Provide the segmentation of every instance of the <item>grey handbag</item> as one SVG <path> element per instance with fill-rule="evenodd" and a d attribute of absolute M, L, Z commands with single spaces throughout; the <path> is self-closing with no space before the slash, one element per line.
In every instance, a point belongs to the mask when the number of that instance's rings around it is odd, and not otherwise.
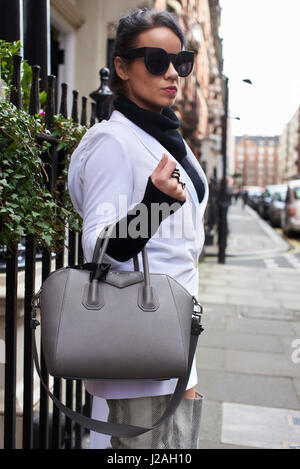
<path fill-rule="evenodd" d="M 34 358 L 38 374 L 48 394 L 61 411 L 74 421 L 91 430 L 105 434 L 129 437 L 139 435 L 155 428 L 165 421 L 175 411 L 181 400 L 187 385 L 199 334 L 202 332 L 201 320 L 202 308 L 197 299 L 172 277 L 165 274 L 149 273 L 146 245 L 142 250 L 143 272 L 139 271 L 137 255 L 134 259 L 134 271 L 114 271 L 103 260 L 114 224 L 104 229 L 98 238 L 94 251 L 92 263 L 62 268 L 50 274 L 33 300 L 33 330 L 39 325 L 36 316 L 36 310 L 40 309 L 41 319 L 41 336 L 44 359 L 49 373 L 56 377 L 77 379 L 120 380 L 159 380 L 179 378 L 175 391 L 168 407 L 163 415 L 153 427 L 147 428 L 123 424 L 114 424 L 91 419 L 75 412 L 63 405 L 50 391 L 42 380 L 38 362 L 36 346 L 34 339 Z"/>

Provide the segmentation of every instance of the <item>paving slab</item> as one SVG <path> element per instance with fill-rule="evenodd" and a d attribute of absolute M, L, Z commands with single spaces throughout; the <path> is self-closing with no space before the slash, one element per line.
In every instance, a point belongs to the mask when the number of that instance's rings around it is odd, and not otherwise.
<path fill-rule="evenodd" d="M 292 322 L 291 325 L 297 337 L 300 339 L 300 322 Z"/>
<path fill-rule="evenodd" d="M 293 383 L 296 390 L 297 395 L 300 401 L 300 380 L 299 378 L 295 378 L 294 380 L 293 378 Z"/>
<path fill-rule="evenodd" d="M 201 335 L 200 341 L 201 347 L 215 347 L 216 345 L 220 348 L 224 349 L 243 350 L 263 352 L 267 352 L 282 353 L 288 350 L 286 346 L 281 342 L 280 337 L 267 335 L 247 334 L 240 334 L 235 332 L 227 331 L 210 330 L 205 334 Z M 291 339 L 287 339 L 290 343 L 291 343 Z"/>
<path fill-rule="evenodd" d="M 244 373 L 256 375 L 289 377 L 300 377 L 300 366 L 293 363 L 290 355 L 285 355 L 278 353 L 270 353 L 239 350 L 230 350 L 226 350 L 226 369 L 231 372 L 240 373 Z"/>
<path fill-rule="evenodd" d="M 294 323 L 296 321 L 300 320 L 300 312 L 291 308 L 285 308 L 281 307 L 273 308 L 265 308 L 267 307 L 262 308 L 261 305 L 253 306 L 246 305 L 248 306 L 240 306 L 238 310 L 238 315 L 239 317 L 260 319 L 279 320 L 281 321 Z M 294 324 L 291 324 L 292 329 Z"/>
<path fill-rule="evenodd" d="M 212 401 L 223 402 L 233 402 L 254 405 L 284 408 L 291 408 L 300 410 L 300 402 L 294 382 L 292 378 L 287 378 L 229 372 L 217 370 L 208 370 L 200 369 L 198 365 L 201 354 L 200 353 L 197 365 L 198 375 L 198 380 L 197 389 L 208 399 Z"/>
<path fill-rule="evenodd" d="M 208 303 L 210 304 L 206 304 L 205 309 L 203 313 L 203 318 L 210 317 L 214 315 L 217 316 L 232 316 L 237 317 L 238 313 L 238 307 L 234 305 L 224 304 Z M 200 299 L 201 301 L 201 296 Z"/>
<path fill-rule="evenodd" d="M 211 294 L 203 292 L 200 292 L 199 295 L 199 299 L 201 303 L 201 304 L 206 305 L 204 304 L 212 302 L 220 304 L 226 304 L 230 301 L 228 301 L 228 296 L 223 294 L 219 294 L 218 292 L 215 292 L 215 294 Z"/>
<path fill-rule="evenodd" d="M 202 284 L 199 286 L 200 296 L 202 292 L 210 295 L 214 295 L 217 292 L 218 295 L 221 294 L 226 296 L 231 295 L 238 293 L 239 296 L 242 296 L 246 298 L 244 299 L 251 298 L 257 295 L 257 289 L 254 288 L 254 286 L 248 287 L 244 286 L 240 286 L 237 290 L 236 286 L 226 285 L 218 286 L 217 291 L 215 286 L 212 285 Z M 233 303 L 234 305 L 234 302 L 230 302 Z"/>
<path fill-rule="evenodd" d="M 200 440 L 211 441 L 221 441 L 222 419 L 222 403 L 216 401 L 212 401 L 204 396 L 202 408 L 202 414 L 200 434 Z"/>
<path fill-rule="evenodd" d="M 233 449 L 239 450 L 243 450 L 241 449 L 248 450 L 253 449 L 257 450 L 259 448 L 254 448 L 237 445 L 223 444 L 218 441 L 212 442 L 214 441 L 209 441 L 201 440 L 201 437 L 198 445 L 198 449 L 203 449 L 212 450 L 210 449 L 219 450 L 223 450 L 228 449 L 235 450 Z"/>
<path fill-rule="evenodd" d="M 295 336 L 295 331 L 293 327 L 292 323 L 288 323 L 284 321 L 258 319 L 244 318 L 227 318 L 227 330 L 231 331 L 235 331 L 241 333 L 250 333 L 266 335 L 285 336 Z"/>
<path fill-rule="evenodd" d="M 282 345 L 284 352 L 285 355 L 291 357 L 293 352 L 295 351 L 295 347 L 292 345 L 295 340 L 295 338 L 293 337 L 289 337 L 285 336 L 283 337 L 279 337 L 279 339 Z M 299 345 L 300 347 L 300 343 L 299 341 Z M 300 342 L 300 337 L 299 340 Z M 299 366 L 300 368 L 300 363 Z"/>
<path fill-rule="evenodd" d="M 246 296 L 245 294 L 241 294 L 238 292 L 235 294 L 229 294 L 228 296 L 228 300 L 227 300 L 230 304 L 243 305 L 250 305 L 255 306 L 259 305 L 264 308 L 265 307 L 267 308 L 272 307 L 277 308 L 279 303 L 279 301 L 275 299 L 269 298 L 264 297 L 266 296 L 261 296 L 258 291 L 250 296 Z"/>
<path fill-rule="evenodd" d="M 283 449 L 294 448 L 300 449 L 300 426 L 294 424 L 295 420 L 300 419 L 300 412 L 293 409 L 283 409 L 245 405 L 243 404 L 229 403 L 223 402 L 223 417 L 221 443 L 225 443 L 269 449 Z"/>
<path fill-rule="evenodd" d="M 222 330 L 226 330 L 227 326 L 228 318 L 225 316 L 216 317 L 216 316 L 212 314 L 208 315 L 209 314 L 203 314 L 202 320 L 202 324 L 204 328 L 204 331 L 201 336 L 199 340 L 200 341 L 201 341 L 201 337 L 209 333 L 208 331 L 219 330 L 224 331 Z M 206 306 L 207 305 L 203 304 L 204 308 L 204 311 L 206 311 Z"/>
<path fill-rule="evenodd" d="M 198 347 L 196 355 L 197 359 L 197 365 L 200 370 L 203 369 L 224 370 L 226 366 L 226 349 L 217 348 L 203 347 Z"/>

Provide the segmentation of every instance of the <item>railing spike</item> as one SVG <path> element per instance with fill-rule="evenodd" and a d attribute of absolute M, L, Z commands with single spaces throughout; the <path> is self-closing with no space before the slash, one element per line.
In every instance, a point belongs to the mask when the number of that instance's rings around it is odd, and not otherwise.
<path fill-rule="evenodd" d="M 73 90 L 73 99 L 72 112 L 71 116 L 74 121 L 74 122 L 78 123 L 79 122 L 78 113 L 78 97 L 79 93 L 77 90 Z"/>
<path fill-rule="evenodd" d="M 96 104 L 97 103 L 93 102 L 91 104 L 91 113 L 90 122 L 90 126 L 93 126 L 96 122 Z"/>
<path fill-rule="evenodd" d="M 49 75 L 48 78 L 47 98 L 46 117 L 46 126 L 49 131 L 53 131 L 53 117 L 55 113 L 55 95 L 56 77 L 53 75 Z"/>
<path fill-rule="evenodd" d="M 39 88 L 40 66 L 36 65 L 32 66 L 32 81 L 30 98 L 29 111 L 29 115 L 33 115 L 37 114 L 40 110 Z"/>
<path fill-rule="evenodd" d="M 13 58 L 13 75 L 11 91 L 10 96 L 10 102 L 15 105 L 17 109 L 21 109 L 22 107 L 22 98 L 21 77 L 21 69 L 22 57 L 18 55 L 14 55 Z"/>
<path fill-rule="evenodd" d="M 66 83 L 62 83 L 61 86 L 61 100 L 60 109 L 60 113 L 63 117 L 68 118 L 67 105 L 67 94 L 68 86 Z"/>
<path fill-rule="evenodd" d="M 88 98 L 85 96 L 83 96 L 82 99 L 82 105 L 81 118 L 81 122 L 80 120 L 81 125 L 86 125 L 87 121 L 87 102 Z"/>

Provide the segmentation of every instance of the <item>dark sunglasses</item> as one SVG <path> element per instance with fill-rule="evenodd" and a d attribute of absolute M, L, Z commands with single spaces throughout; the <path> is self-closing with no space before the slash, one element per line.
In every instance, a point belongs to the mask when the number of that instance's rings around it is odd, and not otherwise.
<path fill-rule="evenodd" d="M 155 47 L 143 47 L 130 50 L 128 53 L 122 55 L 123 58 L 130 59 L 144 57 L 145 66 L 150 73 L 154 75 L 162 75 L 168 70 L 171 60 L 173 64 L 175 69 L 180 77 L 184 77 L 188 76 L 191 72 L 193 68 L 194 60 L 194 52 L 190 51 L 182 51 L 177 54 L 167 53 L 164 49 Z"/>

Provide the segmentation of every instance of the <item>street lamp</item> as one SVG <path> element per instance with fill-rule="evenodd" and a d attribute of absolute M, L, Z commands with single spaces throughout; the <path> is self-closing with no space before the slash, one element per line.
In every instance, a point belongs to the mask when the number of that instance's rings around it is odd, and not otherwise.
<path fill-rule="evenodd" d="M 218 262 L 221 264 L 225 264 L 226 255 L 227 235 L 228 230 L 227 227 L 227 213 L 229 205 L 229 195 L 227 191 L 227 125 L 228 121 L 229 93 L 229 78 L 226 76 L 222 76 L 225 83 L 224 114 L 222 118 L 222 149 L 223 171 L 221 185 L 219 193 L 218 208 L 219 217 L 218 218 L 218 243 L 219 247 L 218 258 Z M 249 78 L 241 80 L 248 84 L 252 85 L 252 81 Z M 234 119 L 241 120 L 238 117 Z"/>

